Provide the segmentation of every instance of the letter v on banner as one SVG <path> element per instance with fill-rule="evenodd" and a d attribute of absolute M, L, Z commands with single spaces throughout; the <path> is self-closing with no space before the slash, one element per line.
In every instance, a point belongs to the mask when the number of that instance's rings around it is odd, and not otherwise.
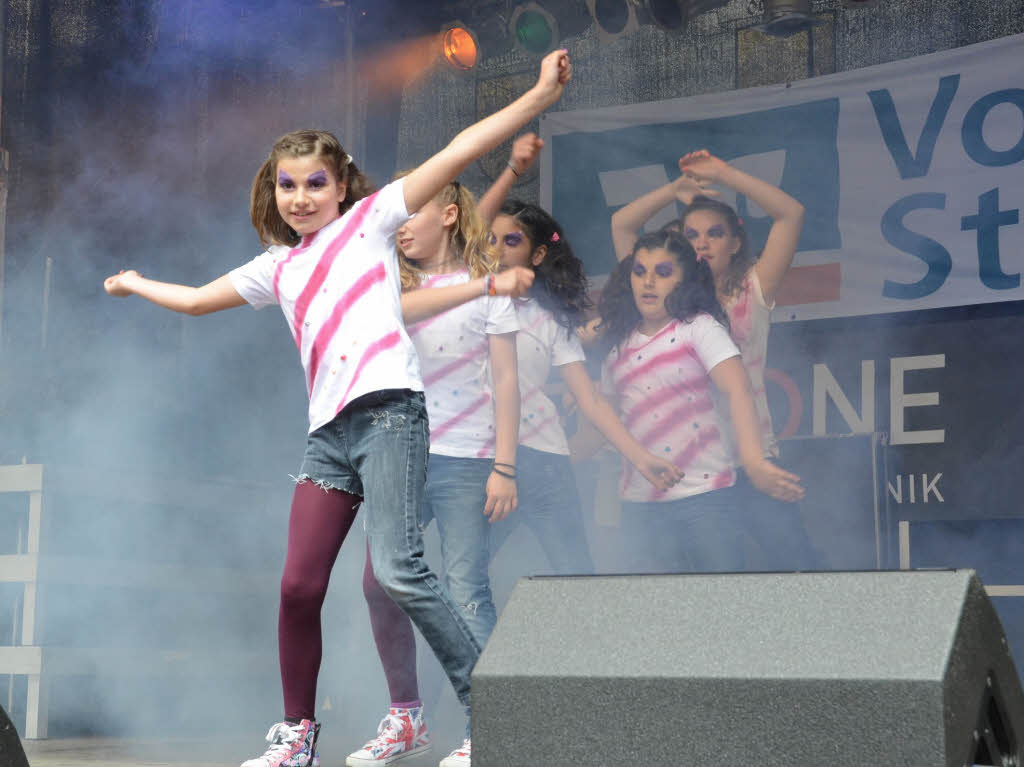
<path fill-rule="evenodd" d="M 928 173 L 939 134 L 948 114 L 960 82 L 960 75 L 949 75 L 940 80 L 937 94 L 931 105 L 926 121 L 917 145 L 917 153 L 912 155 L 898 116 L 892 97 L 888 89 L 875 90 L 868 93 L 884 140 L 902 179 L 924 177 Z"/>

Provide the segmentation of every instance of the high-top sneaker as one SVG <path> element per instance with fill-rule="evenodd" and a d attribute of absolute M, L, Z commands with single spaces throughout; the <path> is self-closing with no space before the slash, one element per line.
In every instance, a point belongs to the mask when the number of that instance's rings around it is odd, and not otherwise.
<path fill-rule="evenodd" d="M 384 767 L 413 756 L 425 754 L 431 750 L 431 739 L 423 717 L 423 707 L 414 708 L 390 708 L 388 714 L 380 723 L 377 736 L 369 741 L 359 750 L 349 755 L 346 761 L 347 767 Z"/>
<path fill-rule="evenodd" d="M 440 763 L 439 767 L 470 767 L 471 763 L 471 740 L 467 737 L 461 747 L 456 749 L 444 759 Z"/>
<path fill-rule="evenodd" d="M 270 745 L 263 755 L 243 762 L 241 767 L 319 767 L 319 758 L 316 752 L 316 739 L 319 732 L 319 724 L 305 719 L 298 723 L 281 722 L 272 726 L 268 732 L 266 739 Z"/>

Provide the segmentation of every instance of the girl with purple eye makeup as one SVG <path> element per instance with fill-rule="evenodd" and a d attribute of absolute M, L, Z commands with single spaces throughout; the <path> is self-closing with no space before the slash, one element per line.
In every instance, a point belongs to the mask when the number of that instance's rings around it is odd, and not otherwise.
<path fill-rule="evenodd" d="M 322 656 L 321 610 L 333 566 L 358 510 L 362 508 L 373 574 L 385 593 L 409 616 L 437 656 L 468 716 L 471 673 L 482 646 L 443 582 L 424 564 L 420 515 L 425 483 L 429 428 L 419 359 L 406 327 L 486 295 L 518 296 L 532 284 L 533 273 L 524 269 L 473 278 L 456 285 L 403 293 L 395 244 L 397 231 L 472 162 L 491 150 L 559 99 L 572 74 L 568 54 L 560 49 L 542 59 L 538 83 L 508 106 L 457 134 L 446 147 L 405 176 L 375 192 L 333 134 L 309 129 L 281 136 L 253 179 L 249 216 L 266 252 L 202 287 L 155 281 L 130 270 L 106 278 L 103 288 L 114 297 L 137 296 L 179 313 L 200 315 L 249 304 L 256 308 L 279 304 L 297 346 L 309 394 L 307 445 L 295 486 L 288 525 L 286 561 L 281 581 L 278 634 L 285 717 L 265 735 L 269 745 L 262 755 L 243 762 L 243 767 L 320 767 L 317 742 L 320 726 L 314 719 L 317 680 Z M 469 751 L 445 758 L 442 767 L 466 767 Z"/>
<path fill-rule="evenodd" d="M 616 212 L 612 218 L 612 235 L 617 257 L 622 260 L 630 251 L 645 222 L 666 205 L 676 200 L 685 206 L 683 215 L 674 225 L 693 246 L 698 257 L 708 265 L 714 279 L 716 294 L 728 317 L 732 336 L 738 347 L 751 384 L 766 458 L 777 461 L 779 452 L 768 407 L 765 383 L 767 342 L 775 296 L 793 260 L 802 229 L 804 209 L 800 203 L 780 189 L 735 168 L 704 150 L 689 153 L 679 159 L 680 176 L 674 181 L 638 199 Z M 757 490 L 757 485 L 741 470 L 739 479 L 750 537 L 757 543 L 756 553 L 749 562 L 752 568 L 764 570 L 809 568 L 814 565 L 814 557 L 797 506 L 778 502 Z M 732 207 L 712 198 L 719 194 L 708 186 L 716 184 L 728 187 L 759 205 L 772 219 L 771 229 L 760 255 L 752 250 L 744 224 Z M 738 459 L 735 446 L 729 448 Z"/>
<path fill-rule="evenodd" d="M 674 232 L 662 230 L 644 235 L 608 278 L 599 301 L 599 337 L 610 348 L 602 366 L 602 390 L 617 404 L 624 424 L 647 451 L 665 457 L 683 473 L 682 479 L 669 489 L 657 488 L 626 465 L 620 478 L 624 564 L 632 572 L 736 570 L 745 567 L 744 527 L 728 433 L 733 432 L 742 466 L 763 489 L 789 501 L 803 493 L 798 478 L 765 460 L 749 384 L 738 350 L 727 329 L 728 320 L 717 299 L 712 271 L 686 240 Z M 589 442 L 585 437 L 575 440 L 573 446 Z"/>

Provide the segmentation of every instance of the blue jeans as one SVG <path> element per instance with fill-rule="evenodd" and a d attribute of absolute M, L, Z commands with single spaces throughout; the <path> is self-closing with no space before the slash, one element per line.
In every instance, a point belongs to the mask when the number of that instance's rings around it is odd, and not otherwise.
<path fill-rule="evenodd" d="M 661 502 L 622 502 L 623 545 L 627 547 L 628 573 L 683 572 L 734 572 L 746 569 L 744 516 L 740 507 L 744 496 L 734 486 L 703 493 L 678 500 Z"/>
<path fill-rule="evenodd" d="M 486 484 L 492 468 L 492 460 L 431 454 L 429 458 L 422 519 L 424 528 L 432 519 L 437 521 L 440 540 L 441 554 L 447 588 L 480 645 L 485 645 L 497 620 L 489 579 L 489 538 L 491 523 L 484 513 L 486 501 Z"/>
<path fill-rule="evenodd" d="M 758 490 L 752 483 L 744 471 L 739 469 L 736 487 L 743 497 L 742 507 L 745 519 L 744 524 L 746 531 L 756 546 L 749 563 L 750 569 L 758 571 L 774 571 L 813 570 L 822 568 L 819 558 L 811 543 L 802 517 L 800 504 L 778 500 Z"/>
<path fill-rule="evenodd" d="M 423 393 L 406 390 L 381 390 L 361 397 L 344 408 L 333 421 L 310 434 L 299 478 L 362 496 L 369 550 L 375 577 L 390 597 L 411 618 L 440 661 L 463 705 L 469 703 L 470 675 L 482 648 L 459 606 L 424 560 L 421 518 L 425 483 L 429 428 Z"/>
<path fill-rule="evenodd" d="M 582 512 L 573 469 L 568 456 L 541 451 L 520 445 L 517 451 L 516 467 L 518 498 L 518 508 L 505 519 L 493 525 L 491 531 L 491 550 L 494 555 L 519 524 L 525 524 L 534 534 L 544 551 L 551 568 L 558 574 L 592 574 L 594 569 L 587 542 Z"/>

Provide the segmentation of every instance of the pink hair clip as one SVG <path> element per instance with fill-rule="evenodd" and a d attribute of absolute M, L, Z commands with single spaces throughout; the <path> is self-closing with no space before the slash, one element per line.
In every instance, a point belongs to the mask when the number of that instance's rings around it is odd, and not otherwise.
<path fill-rule="evenodd" d="M 559 242 L 560 238 L 558 233 L 557 231 L 552 234 L 552 235 L 550 239 L 551 242 Z"/>
<path fill-rule="evenodd" d="M 740 227 L 744 226 L 744 223 L 742 217 L 737 216 L 737 220 Z"/>

